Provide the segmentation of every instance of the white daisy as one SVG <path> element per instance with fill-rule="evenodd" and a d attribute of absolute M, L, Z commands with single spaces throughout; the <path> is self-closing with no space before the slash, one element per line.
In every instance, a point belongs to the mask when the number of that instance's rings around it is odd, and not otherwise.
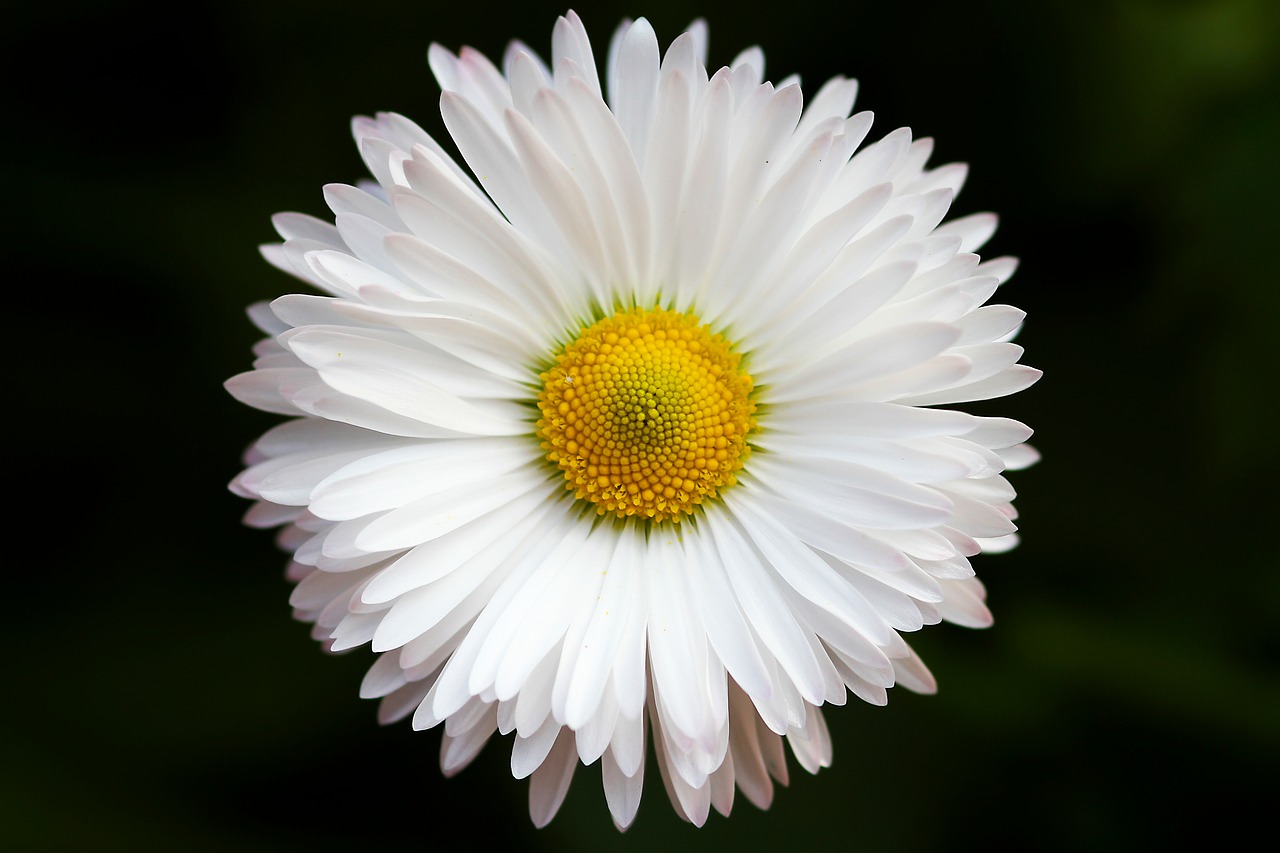
<path fill-rule="evenodd" d="M 325 294 L 286 296 L 250 312 L 264 333 L 253 369 L 227 382 L 243 403 L 292 417 L 257 441 L 232 489 L 258 501 L 246 517 L 251 526 L 282 526 L 296 612 L 334 652 L 368 644 L 377 655 L 360 695 L 381 698 L 379 719 L 444 729 L 441 762 L 446 775 L 462 769 L 495 732 L 513 736 L 511 772 L 531 777 L 530 814 L 540 827 L 556 813 L 578 763 L 600 765 L 607 804 L 619 828 L 635 818 L 646 760 L 655 760 L 675 810 L 696 825 L 731 808 L 736 788 L 763 809 L 787 774 L 783 737 L 802 767 L 815 773 L 833 754 L 820 707 L 854 696 L 881 705 L 891 684 L 931 693 L 935 680 L 900 635 L 942 620 L 980 628 L 991 621 L 968 558 L 1014 544 L 1013 490 L 1001 472 L 1035 461 L 1023 424 L 945 407 L 1017 392 L 1038 378 L 1012 342 L 1024 312 L 987 302 L 1016 266 L 1008 257 L 984 262 L 974 253 L 996 228 L 990 214 L 942 221 L 967 172 L 962 164 L 926 169 L 932 143 L 899 129 L 864 147 L 872 116 L 852 112 L 856 82 L 836 77 L 804 104 L 797 82 L 765 83 L 762 51 L 751 47 L 713 75 L 705 69 L 706 27 L 699 21 L 663 51 L 645 19 L 624 23 L 614 34 L 602 77 L 581 20 L 572 11 L 555 24 L 550 65 L 521 43 L 509 47 L 501 70 L 476 51 L 430 48 L 444 122 L 465 168 L 418 126 L 394 113 L 354 121 L 354 136 L 376 184 L 325 187 L 335 223 L 291 213 L 274 219 L 284 243 L 264 248 L 267 259 Z"/>

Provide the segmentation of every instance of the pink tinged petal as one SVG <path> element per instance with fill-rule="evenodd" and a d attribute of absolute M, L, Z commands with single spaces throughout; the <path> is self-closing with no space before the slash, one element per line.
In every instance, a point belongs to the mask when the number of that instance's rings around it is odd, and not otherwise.
<path fill-rule="evenodd" d="M 351 255 L 378 271 L 389 274 L 395 271 L 385 256 L 383 245 L 384 240 L 393 230 L 373 219 L 353 213 L 344 213 L 335 216 L 335 222 L 345 243 L 349 248 Z M 403 284 L 388 276 L 383 281 L 394 282 L 396 287 L 403 288 Z"/>
<path fill-rule="evenodd" d="M 709 778 L 711 805 L 717 812 L 726 817 L 730 815 L 735 797 L 735 772 L 731 753 L 726 755 L 724 760 Z"/>
<path fill-rule="evenodd" d="M 931 695 L 937 692 L 937 683 L 932 673 L 918 656 L 913 652 L 907 657 L 893 659 L 897 684 L 914 692 Z"/>
<path fill-rule="evenodd" d="M 944 585 L 945 599 L 938 608 L 944 620 L 966 627 L 977 628 L 989 627 L 993 621 L 992 615 L 985 604 L 985 590 L 975 577 L 965 580 L 950 581 Z"/>
<path fill-rule="evenodd" d="M 1019 544 L 1020 540 L 1019 536 L 1015 534 L 995 538 L 985 538 L 976 540 L 983 553 L 1003 553 L 1013 549 Z"/>
<path fill-rule="evenodd" d="M 959 494 L 954 489 L 947 491 L 955 507 L 950 524 L 971 537 L 989 538 L 1007 535 L 1016 531 L 1016 525 L 1003 513 L 989 503 Z"/>
<path fill-rule="evenodd" d="M 1030 428 L 1016 420 L 994 417 L 975 418 L 975 429 L 964 434 L 964 440 L 976 443 L 986 448 L 999 449 L 1009 448 L 1024 442 L 1034 433 Z"/>
<path fill-rule="evenodd" d="M 564 59 L 570 60 L 576 64 L 583 74 L 583 80 L 597 97 L 602 97 L 602 91 L 596 69 L 596 63 L 588 35 L 582 21 L 575 11 L 571 10 L 557 20 L 552 33 L 552 65 L 557 66 Z"/>
<path fill-rule="evenodd" d="M 832 648 L 832 661 L 848 690 L 861 700 L 869 704 L 877 706 L 885 706 L 888 701 L 887 685 L 863 677 L 862 668 L 854 661 L 848 659 L 840 649 Z"/>
<path fill-rule="evenodd" d="M 820 667 L 824 678 L 824 688 L 823 701 L 829 704 L 843 706 L 847 701 L 848 692 L 839 673 L 832 662 L 827 646 L 814 630 L 810 630 L 806 635 L 814 656 Z M 797 613 L 806 612 L 801 609 L 809 606 L 810 602 L 793 593 L 790 596 Z M 803 703 L 803 708 L 809 708 L 808 703 Z"/>
<path fill-rule="evenodd" d="M 293 507 L 281 506 L 265 501 L 258 501 L 252 505 L 242 518 L 242 522 L 250 528 L 263 529 L 274 527 L 294 521 L 300 515 L 300 510 Z M 232 491 L 236 491 L 233 483 Z"/>
<path fill-rule="evenodd" d="M 964 555 L 956 553 L 945 559 L 928 560 L 917 557 L 912 560 L 920 569 L 931 577 L 937 579 L 952 579 L 972 577 L 974 573 L 972 566 Z"/>
<path fill-rule="evenodd" d="M 428 691 L 434 682 L 434 678 L 429 678 L 410 683 L 383 698 L 378 705 L 377 719 L 380 725 L 387 725 L 400 721 L 410 714 L 423 700 Z"/>
<path fill-rule="evenodd" d="M 365 644 L 371 641 L 381 620 L 381 613 L 348 613 L 334 629 L 330 635 L 333 641 L 328 648 L 333 652 L 345 651 Z"/>
<path fill-rule="evenodd" d="M 1000 474 L 992 473 L 985 477 L 960 479 L 943 485 L 940 489 L 950 494 L 961 496 L 987 504 L 1011 517 L 1017 517 L 1010 504 L 1016 496 L 1016 491 L 1008 480 Z"/>
<path fill-rule="evenodd" d="M 335 225 L 307 214 L 286 212 L 275 214 L 272 218 L 273 225 L 278 234 L 286 241 L 308 242 L 338 250 L 345 250 L 346 246 Z"/>
<path fill-rule="evenodd" d="M 708 817 L 710 808 L 710 791 L 707 785 L 696 788 L 690 785 L 671 767 L 672 753 L 665 740 L 666 733 L 660 724 L 655 722 L 653 729 L 656 756 L 661 777 L 673 806 L 681 817 L 697 826 L 702 826 Z"/>
<path fill-rule="evenodd" d="M 440 670 L 456 648 L 477 614 L 487 602 L 487 596 L 501 579 L 501 575 L 490 575 L 468 596 L 431 627 L 417 626 L 417 634 L 399 648 L 399 663 L 410 681 L 430 676 L 433 683 Z M 380 635 L 387 623 L 388 612 L 371 642 L 371 647 L 375 652 L 381 650 Z"/>
<path fill-rule="evenodd" d="M 629 776 L 634 776 L 642 772 L 646 750 L 646 733 L 648 722 L 646 712 L 642 709 L 638 715 L 627 716 L 620 714 L 615 723 L 613 737 L 610 743 L 609 752 L 623 774 Z M 649 682 L 642 674 L 642 688 Z M 615 684 L 615 693 L 619 693 Z"/>
<path fill-rule="evenodd" d="M 278 346 L 273 339 L 289 327 L 277 319 L 272 312 L 267 302 L 258 302 L 249 306 L 246 313 L 252 323 L 260 330 L 270 337 L 257 343 L 256 347 L 266 346 L 273 347 Z"/>
<path fill-rule="evenodd" d="M 456 57 L 437 44 L 431 44 L 428 54 L 429 64 L 443 91 L 458 94 L 473 102 L 491 122 L 496 124 L 502 112 L 511 105 L 509 86 L 499 71 L 484 55 L 469 47 L 464 47 Z"/>
<path fill-rule="evenodd" d="M 404 686 L 407 682 L 396 655 L 383 654 L 379 656 L 375 662 L 366 673 L 361 683 L 359 691 L 360 698 L 368 699 L 384 697 Z"/>
<path fill-rule="evenodd" d="M 492 415 L 427 381 L 422 376 L 431 374 L 430 360 L 422 351 L 351 331 L 336 328 L 310 327 L 288 333 L 281 338 L 292 352 L 319 373 L 324 382 L 335 390 L 403 417 L 441 428 L 479 435 L 512 435 L 524 432 L 527 427 L 515 420 Z"/>
<path fill-rule="evenodd" d="M 364 574 L 336 573 L 324 571 L 315 571 L 310 573 L 295 586 L 289 597 L 290 606 L 299 610 L 309 612 L 320 612 L 339 599 L 343 600 L 342 608 L 346 608 L 352 596 L 368 579 Z"/>
<path fill-rule="evenodd" d="M 802 767 L 812 774 L 816 774 L 821 768 L 830 767 L 832 756 L 832 743 L 827 725 L 819 708 L 808 706 L 806 722 L 803 727 L 788 732 L 787 739 L 793 753 Z"/>
<path fill-rule="evenodd" d="M 235 399 L 244 404 L 269 413 L 295 417 L 303 413 L 292 400 L 290 390 L 309 381 L 316 380 L 314 371 L 308 367 L 258 369 L 236 375 L 225 382 L 224 387 Z"/>
<path fill-rule="evenodd" d="M 360 154 L 369 171 L 384 190 L 404 183 L 401 165 L 407 155 L 406 151 L 388 140 L 374 136 L 360 135 L 361 131 L 357 131 L 357 143 Z"/>
<path fill-rule="evenodd" d="M 446 778 L 454 776 L 468 765 L 479 753 L 496 729 L 496 708 L 492 703 L 483 705 L 478 702 L 474 704 L 479 708 L 480 719 L 474 721 L 472 725 L 454 734 L 447 733 L 442 739 L 440 762 L 443 774 Z"/>
<path fill-rule="evenodd" d="M 390 231 L 404 231 L 404 224 L 383 197 L 376 196 L 365 190 L 353 186 L 337 183 L 331 183 L 322 188 L 326 203 L 335 215 L 357 215 L 376 222 Z"/>
<path fill-rule="evenodd" d="M 784 786 L 789 784 L 789 774 L 782 739 L 779 734 L 772 731 L 765 726 L 764 721 L 757 717 L 755 718 L 756 736 L 759 743 L 764 764 L 770 776 Z M 803 722 L 807 714 L 807 702 L 794 716 L 793 726 Z"/>
<path fill-rule="evenodd" d="M 309 255 L 316 252 L 347 251 L 345 247 L 335 247 L 325 243 L 301 239 L 293 239 L 279 247 L 279 256 L 282 256 L 282 263 L 272 262 L 280 268 L 318 289 L 335 296 L 350 297 L 351 293 L 324 280 L 314 272 L 308 259 Z"/>
<path fill-rule="evenodd" d="M 731 61 L 729 68 L 734 71 L 736 77 L 739 71 L 743 71 L 744 89 L 740 92 L 735 85 L 735 97 L 740 101 L 744 92 L 749 91 L 762 83 L 765 70 L 765 56 L 762 49 L 758 46 L 752 46 L 743 50 Z"/>
<path fill-rule="evenodd" d="M 615 692 L 610 689 L 605 692 L 604 697 L 597 711 L 584 726 L 576 731 L 576 741 L 579 758 L 584 765 L 591 765 L 607 751 L 611 741 L 615 724 L 618 718 L 618 709 Z"/>
<path fill-rule="evenodd" d="M 839 571 L 843 566 L 837 560 L 828 560 L 890 628 L 898 632 L 917 631 L 927 624 L 932 624 L 938 621 L 928 605 L 942 600 L 943 595 L 936 581 L 923 572 L 906 572 L 887 575 L 883 579 L 867 572 L 851 571 Z M 902 578 L 915 579 L 926 589 L 920 599 L 900 587 L 906 583 L 894 583 Z"/>
<path fill-rule="evenodd" d="M 1040 460 L 1040 454 L 1032 445 L 1023 444 L 1008 448 L 1000 449 L 999 454 L 1004 462 L 1005 470 L 1019 470 L 1031 466 Z"/>
<path fill-rule="evenodd" d="M 991 259 L 983 262 L 976 271 L 982 274 L 995 276 L 1001 284 L 1008 280 L 1015 273 L 1019 263 L 1017 258 L 1008 256 Z"/>
<path fill-rule="evenodd" d="M 640 803 L 643 786 L 643 768 L 629 776 L 623 773 L 612 753 L 607 751 L 603 756 L 601 766 L 604 791 L 607 804 L 614 823 L 621 830 L 628 828 L 634 820 Z"/>
<path fill-rule="evenodd" d="M 529 807 L 532 820 L 537 829 L 546 826 L 556 814 L 566 795 L 577 763 L 577 758 L 573 745 L 573 734 L 564 728 L 547 758 L 538 769 L 532 774 L 529 793 Z"/>
<path fill-rule="evenodd" d="M 343 313 L 343 308 L 354 305 L 349 300 L 341 298 L 308 294 L 287 294 L 276 299 L 270 304 L 271 312 L 285 324 L 286 329 L 315 325 L 349 325 L 353 327 L 368 327 L 370 325 Z M 293 357 L 294 364 L 301 365 L 300 361 Z M 280 357 L 273 353 L 270 357 Z M 293 356 L 286 351 L 284 355 Z"/>
<path fill-rule="evenodd" d="M 941 592 L 936 580 L 936 576 L 913 561 L 904 569 L 888 571 L 863 564 L 855 564 L 824 550 L 824 556 L 839 573 L 856 584 L 865 576 L 876 583 L 910 597 L 917 604 L 941 601 Z M 955 576 L 972 576 L 971 570 Z M 957 565 L 956 572 L 961 571 Z"/>
<path fill-rule="evenodd" d="M 1006 340 L 1020 328 L 1025 317 L 1025 312 L 1012 306 L 1000 305 L 982 306 L 955 322 L 962 332 L 957 344 L 964 345 L 989 341 Z"/>
<path fill-rule="evenodd" d="M 727 746 L 727 726 L 721 727 L 709 736 L 708 741 L 715 744 L 710 750 L 695 742 L 682 747 L 672 739 L 681 737 L 662 704 L 660 695 L 655 691 L 650 706 L 651 716 L 656 716 L 655 726 L 660 726 L 665 740 L 668 769 L 693 789 L 704 787 L 710 774 L 722 762 Z"/>
<path fill-rule="evenodd" d="M 533 97 L 539 90 L 552 85 L 552 75 L 550 70 L 531 49 L 519 42 L 514 41 L 509 44 L 504 56 L 505 75 L 511 86 L 513 108 L 527 115 L 531 114 Z"/>
<path fill-rule="evenodd" d="M 543 764 L 564 728 L 552 718 L 547 717 L 541 726 L 533 733 L 526 737 L 517 735 L 513 744 L 510 765 L 513 778 L 518 779 L 527 778 Z"/>
<path fill-rule="evenodd" d="M 740 690 L 731 687 L 729 696 L 730 708 L 730 753 L 733 763 L 735 782 L 750 802 L 759 809 L 766 810 L 771 806 L 773 795 L 773 784 L 760 743 L 761 733 L 758 716 L 748 697 Z M 765 729 L 764 737 L 778 737 Z"/>

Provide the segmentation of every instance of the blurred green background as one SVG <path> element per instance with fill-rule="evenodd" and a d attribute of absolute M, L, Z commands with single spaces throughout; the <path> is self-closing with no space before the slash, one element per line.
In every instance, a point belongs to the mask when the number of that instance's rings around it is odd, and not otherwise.
<path fill-rule="evenodd" d="M 233 403 L 220 382 L 248 367 L 255 334 L 242 309 L 295 288 L 257 256 L 278 209 L 325 215 L 320 186 L 364 176 L 347 128 L 350 115 L 396 109 L 443 135 L 425 47 L 472 45 L 494 58 L 514 36 L 549 54 L 551 24 L 568 4 L 274 2 L 70 3 L 9 8 L 3 33 L 9 310 L 10 482 L 17 507 L 5 589 L 9 671 L 0 716 L 0 846 L 18 850 L 235 850 L 461 849 L 489 843 L 521 850 L 752 850 L 819 846 L 870 851 L 1179 849 L 1204 832 L 1223 849 L 1272 824 L 1280 765 L 1280 658 L 1275 422 L 1265 411 L 1278 389 L 1277 201 L 1280 197 L 1280 6 L 1270 0 L 995 3 L 790 2 L 759 12 L 726 0 L 577 4 L 599 47 L 622 16 L 649 16 L 665 45 L 695 16 L 709 19 L 714 66 L 755 42 L 764 46 L 772 80 L 799 71 L 809 90 L 837 72 L 860 78 L 859 107 L 877 112 L 876 137 L 903 124 L 938 140 L 933 164 L 963 159 L 973 170 L 954 212 L 999 211 L 1003 225 L 983 254 L 1017 254 L 1024 263 L 1003 297 L 1031 313 L 1021 340 L 1046 377 L 1030 391 L 987 408 L 1032 424 L 1045 461 L 1016 477 L 1025 543 L 1014 553 L 979 560 L 997 625 L 982 633 L 939 625 L 911 638 L 941 681 L 934 698 L 893 690 L 889 706 L 828 708 L 836 763 L 814 778 L 797 768 L 767 814 L 739 798 L 734 815 L 695 830 L 674 818 L 654 772 L 634 827 L 619 837 L 607 816 L 596 766 L 580 769 L 564 809 L 547 830 L 533 831 L 525 814 L 526 784 L 509 778 L 509 741 L 492 741 L 475 765 L 447 782 L 437 768 L 439 733 L 376 725 L 374 704 L 356 698 L 366 653 L 327 657 L 290 616 L 282 556 L 266 534 L 239 526 L 245 504 L 225 491 L 242 449 L 276 420 Z"/>

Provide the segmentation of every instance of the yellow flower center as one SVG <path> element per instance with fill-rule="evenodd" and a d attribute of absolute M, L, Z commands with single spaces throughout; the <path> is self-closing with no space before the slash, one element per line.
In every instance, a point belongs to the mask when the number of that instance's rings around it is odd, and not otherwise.
<path fill-rule="evenodd" d="M 623 310 L 586 328 L 557 355 L 553 366 L 540 375 L 545 387 L 537 399 L 541 415 L 536 428 L 548 458 L 564 472 L 567 490 L 597 505 L 597 513 L 675 521 L 737 481 L 734 475 L 750 452 L 745 439 L 754 426 L 751 376 L 741 368 L 741 359 L 726 340 L 689 314 L 657 308 Z"/>

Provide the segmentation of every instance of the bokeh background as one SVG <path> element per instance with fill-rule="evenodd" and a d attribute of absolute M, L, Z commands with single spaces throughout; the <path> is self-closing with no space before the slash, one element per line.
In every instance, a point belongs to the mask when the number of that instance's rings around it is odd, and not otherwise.
<path fill-rule="evenodd" d="M 942 3 L 790 0 L 762 10 L 726 0 L 578 3 L 599 47 L 622 16 L 648 16 L 665 44 L 698 15 L 710 20 L 713 65 L 759 42 L 774 80 L 798 71 L 810 88 L 839 72 L 860 78 L 859 106 L 877 112 L 876 137 L 903 124 L 938 140 L 933 164 L 963 159 L 973 168 L 954 212 L 999 211 L 1003 225 L 983 254 L 1017 254 L 1024 263 L 1003 297 L 1031 313 L 1021 340 L 1046 377 L 1031 390 L 991 408 L 1034 425 L 1044 462 L 1016 476 L 1025 542 L 1016 552 L 979 561 L 997 623 L 985 633 L 938 625 L 912 638 L 942 684 L 933 698 L 893 690 L 888 708 L 852 704 L 828 710 L 836 763 L 814 778 L 798 768 L 766 814 L 740 798 L 733 815 L 696 831 L 673 816 L 654 772 L 635 826 L 620 837 L 606 815 L 597 767 L 581 768 L 562 812 L 546 830 L 531 829 L 524 783 L 508 776 L 509 742 L 496 741 L 458 778 L 440 779 L 437 733 L 376 725 L 374 704 L 355 695 L 368 655 L 325 656 L 290 617 L 283 563 L 268 534 L 239 526 L 244 504 L 225 491 L 243 448 L 276 419 L 235 405 L 220 382 L 247 367 L 255 335 L 243 307 L 295 288 L 257 256 L 278 209 L 324 214 L 320 186 L 364 176 L 347 128 L 350 115 L 396 109 L 443 136 L 424 51 L 431 40 L 496 56 L 513 36 L 549 53 L 551 23 L 569 4 L 301 2 L 67 3 L 7 7 L 3 32 L 6 307 L 5 377 L 19 392 L 8 408 L 6 482 L 12 500 L 4 587 L 6 664 L 0 716 L 0 846 L 18 850 L 347 850 L 351 849 L 738 850 L 816 847 L 872 851 L 1179 849 L 1203 832 L 1220 849 L 1249 837 L 1280 806 L 1280 661 L 1275 419 L 1265 413 L 1277 392 L 1280 99 L 1280 7 L 1271 0 L 1160 0 Z"/>

